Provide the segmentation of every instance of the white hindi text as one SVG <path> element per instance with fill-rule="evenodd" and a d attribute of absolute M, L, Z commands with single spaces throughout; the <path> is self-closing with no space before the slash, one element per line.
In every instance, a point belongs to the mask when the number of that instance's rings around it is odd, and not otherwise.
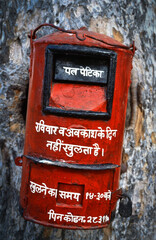
<path fill-rule="evenodd" d="M 63 66 L 63 68 L 66 74 L 74 76 L 77 76 L 78 72 L 81 76 L 82 75 L 86 77 L 91 77 L 102 78 L 104 73 L 104 71 L 100 70 L 91 69 L 90 67 L 86 66 L 85 68 L 81 66 L 79 67 L 81 68 L 76 68 Z"/>
<path fill-rule="evenodd" d="M 52 209 L 51 210 L 50 209 L 48 213 L 49 217 L 49 220 L 53 220 L 54 222 L 58 220 L 59 221 L 61 222 L 62 221 L 76 223 L 80 222 L 83 223 L 89 223 L 100 224 L 105 223 L 109 221 L 109 217 L 107 215 L 103 216 L 99 216 L 95 217 L 91 216 L 82 216 L 74 215 L 70 212 L 69 212 L 66 214 L 55 213 L 53 209 Z"/>
<path fill-rule="evenodd" d="M 86 192 L 86 199 L 92 200 L 93 199 L 99 200 L 103 199 L 107 200 L 111 200 L 111 192 L 109 189 L 108 192 L 99 193 L 99 191 L 97 194 L 89 192 Z"/>
<path fill-rule="evenodd" d="M 40 185 L 34 182 L 30 181 L 30 189 L 32 193 L 42 193 L 43 191 L 44 195 L 48 195 L 47 194 L 51 196 L 52 197 L 57 198 L 58 194 L 62 199 L 68 199 L 72 200 L 75 199 L 78 203 L 79 199 L 79 198 L 81 194 L 76 192 L 71 192 L 58 190 L 54 188 L 51 188 L 47 187 L 45 183 L 42 183 L 42 185 Z"/>
<path fill-rule="evenodd" d="M 36 183 L 32 181 L 30 181 L 30 190 L 33 194 L 36 193 L 44 193 L 44 195 L 50 195 L 52 197 L 57 198 L 58 196 L 58 195 L 63 199 L 70 199 L 71 201 L 75 199 L 78 203 L 79 202 L 81 194 L 81 193 L 76 192 L 72 192 L 64 191 L 53 188 L 51 188 L 47 187 L 45 183 L 42 183 L 42 185 Z M 100 200 L 104 199 L 107 200 L 111 200 L 111 192 L 109 189 L 108 191 L 101 193 L 97 192 L 99 193 L 87 192 L 85 193 L 86 199 L 87 200 L 91 200 L 95 199 L 96 200 Z"/>
<path fill-rule="evenodd" d="M 99 152 L 98 152 L 101 148 L 98 147 L 100 146 L 96 143 L 95 142 L 92 146 L 94 147 L 92 147 L 77 145 L 63 143 L 65 142 L 59 139 L 57 139 L 56 142 L 50 141 L 47 140 L 47 142 L 46 147 L 55 152 L 57 151 L 61 152 L 62 148 L 64 150 L 65 154 L 69 157 L 73 157 L 74 153 L 78 154 L 82 153 L 86 155 L 92 154 L 92 150 L 94 155 L 94 156 L 98 156 Z M 103 150 L 102 152 L 102 156 L 104 156 L 104 149 L 101 150 Z"/>
<path fill-rule="evenodd" d="M 36 122 L 36 127 L 35 125 L 36 131 L 37 132 L 41 132 L 46 133 L 46 132 L 50 135 L 55 135 L 59 134 L 62 136 L 72 137 L 76 137 L 81 138 L 79 137 L 88 138 L 94 138 L 94 139 L 98 138 L 102 139 L 105 138 L 111 140 L 112 140 L 112 137 L 116 137 L 117 130 L 113 130 L 109 127 L 106 127 L 106 130 L 104 130 L 100 127 L 97 128 L 99 129 L 82 129 L 70 128 L 54 126 L 46 125 L 43 120 L 40 120 L 40 122 Z"/>

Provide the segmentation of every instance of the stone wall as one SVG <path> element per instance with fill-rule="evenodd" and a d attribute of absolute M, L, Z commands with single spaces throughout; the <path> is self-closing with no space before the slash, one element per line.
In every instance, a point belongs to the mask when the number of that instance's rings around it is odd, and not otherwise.
<path fill-rule="evenodd" d="M 154 66 L 155 61 L 154 56 L 154 41 L 155 37 L 154 26 L 154 21 L 156 9 L 154 9 L 155 0 L 138 0 L 134 1 L 126 0 L 85 0 L 87 1 L 79 0 L 9 0 L 5 1 L 1 0 L 0 3 L 1 8 L 0 13 L 1 22 L 0 27 L 1 45 L 0 50 L 1 56 L 0 61 L 1 65 L 0 74 L 0 165 L 0 218 L 1 224 L 0 229 L 1 239 L 5 240 L 31 240 L 48 240 L 52 239 L 57 240 L 133 240 L 154 240 L 154 209 L 155 205 L 154 188 L 154 168 L 156 136 L 154 129 Z M 123 149 L 123 167 L 128 166 L 127 172 L 123 173 L 121 177 L 120 185 L 127 190 L 128 190 L 133 202 L 133 212 L 132 216 L 126 219 L 120 217 L 118 212 L 112 225 L 105 229 L 81 231 L 64 230 L 44 227 L 24 220 L 20 215 L 19 210 L 19 195 L 21 176 L 21 168 L 14 165 L 14 160 L 16 156 L 22 155 L 24 142 L 27 91 L 29 78 L 28 74 L 29 64 L 29 55 L 30 51 L 28 33 L 40 24 L 45 22 L 52 23 L 66 29 L 75 29 L 85 26 L 90 30 L 108 35 L 127 45 L 135 41 L 137 49 L 133 63 L 132 84 L 130 89 Z M 46 27 L 40 34 L 47 34 L 53 31 Z"/>

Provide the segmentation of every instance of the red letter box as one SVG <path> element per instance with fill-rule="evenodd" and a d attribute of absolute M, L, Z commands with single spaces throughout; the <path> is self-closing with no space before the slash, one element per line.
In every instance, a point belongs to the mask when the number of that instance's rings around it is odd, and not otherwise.
<path fill-rule="evenodd" d="M 134 52 L 134 46 L 127 47 L 113 39 L 104 35 L 90 32 L 85 29 L 66 31 L 49 24 L 44 24 L 57 28 L 59 32 L 37 39 L 35 33 L 42 25 L 31 32 L 31 58 L 29 92 L 24 151 L 24 155 L 16 160 L 17 165 L 22 165 L 22 180 L 20 196 L 20 204 L 22 209 L 23 217 L 28 220 L 48 226 L 76 229 L 93 229 L 107 226 L 113 218 L 117 200 L 122 197 L 122 191 L 119 187 L 120 169 L 128 90 L 130 83 L 130 76 L 132 65 L 132 59 Z"/>

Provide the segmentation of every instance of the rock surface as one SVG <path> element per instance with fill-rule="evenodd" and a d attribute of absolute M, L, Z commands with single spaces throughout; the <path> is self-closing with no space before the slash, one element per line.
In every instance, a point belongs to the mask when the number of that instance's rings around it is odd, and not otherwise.
<path fill-rule="evenodd" d="M 1 46 L 0 51 L 1 55 L 0 62 L 1 66 L 0 73 L 0 174 L 0 220 L 1 224 L 0 229 L 1 239 L 6 240 L 38 240 L 48 240 L 52 239 L 57 240 L 124 240 L 154 240 L 154 213 L 155 201 L 154 182 L 155 178 L 154 173 L 154 161 L 156 157 L 155 151 L 156 141 L 156 134 L 154 130 L 154 98 L 155 91 L 154 74 L 155 67 L 154 50 L 154 41 L 155 37 L 154 26 L 155 11 L 154 0 L 137 0 L 135 1 L 123 0 L 118 1 L 114 0 L 89 0 L 85 1 L 79 0 L 26 0 L 0 0 L 0 18 L 1 22 L 0 26 Z M 28 32 L 44 22 L 53 23 L 66 29 L 76 29 L 85 26 L 90 30 L 108 35 L 125 44 L 130 44 L 134 40 L 138 50 L 135 55 L 133 63 L 132 85 L 130 90 L 123 150 L 123 163 L 128 166 L 127 171 L 121 175 L 120 185 L 127 190 L 128 190 L 133 202 L 133 212 L 132 216 L 126 219 L 120 217 L 118 212 L 112 225 L 105 229 L 81 231 L 64 230 L 44 227 L 24 220 L 20 215 L 19 210 L 19 195 L 21 176 L 21 168 L 15 166 L 14 160 L 16 156 L 22 155 L 24 142 L 25 124 L 28 81 L 29 57 L 30 49 L 29 45 Z M 45 28 L 38 36 L 51 33 L 52 29 Z"/>

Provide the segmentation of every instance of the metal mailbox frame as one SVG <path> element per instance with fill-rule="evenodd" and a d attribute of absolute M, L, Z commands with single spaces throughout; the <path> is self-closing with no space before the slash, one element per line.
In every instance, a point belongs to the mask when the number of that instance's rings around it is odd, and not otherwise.
<path fill-rule="evenodd" d="M 109 120 L 111 117 L 113 98 L 115 79 L 115 74 L 117 57 L 117 53 L 113 51 L 94 47 L 92 48 L 84 46 L 64 45 L 48 45 L 46 49 L 46 54 L 45 52 L 46 58 L 45 68 L 44 79 L 43 102 L 43 113 L 48 114 L 52 114 L 64 116 L 68 117 L 68 116 L 72 117 L 87 118 L 96 119 Z M 92 57 L 107 58 L 109 62 L 108 77 L 107 82 L 107 92 L 106 97 L 108 102 L 107 103 L 107 112 L 96 112 L 92 111 L 76 110 L 66 110 L 54 108 L 49 106 L 50 88 L 51 81 L 55 80 L 54 79 L 54 58 L 55 54 L 62 54 L 75 55 L 88 56 Z M 90 81 L 82 81 L 83 83 L 101 85 L 103 84 L 102 83 Z"/>

